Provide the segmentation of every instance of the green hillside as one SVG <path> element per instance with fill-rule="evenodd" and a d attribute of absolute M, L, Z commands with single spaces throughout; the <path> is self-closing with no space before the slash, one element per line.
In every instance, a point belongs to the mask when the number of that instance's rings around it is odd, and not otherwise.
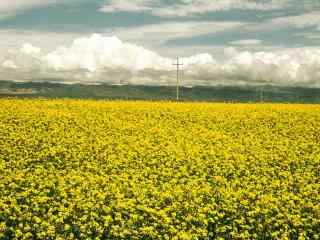
<path fill-rule="evenodd" d="M 5 97 L 23 97 L 68 98 L 113 99 L 157 100 L 175 100 L 176 94 L 176 88 L 173 86 L 150 86 L 128 85 L 109 85 L 105 84 L 99 85 L 69 84 L 56 83 L 32 82 L 22 83 L 7 81 L 0 81 L 0 96 Z M 258 102 L 262 101 L 269 102 L 291 102 L 316 103 L 320 103 L 320 89 L 302 88 L 294 88 L 266 86 L 260 87 L 228 87 L 224 86 L 212 87 L 203 87 L 199 86 L 191 88 L 181 87 L 181 101 L 205 101 L 228 102 Z"/>

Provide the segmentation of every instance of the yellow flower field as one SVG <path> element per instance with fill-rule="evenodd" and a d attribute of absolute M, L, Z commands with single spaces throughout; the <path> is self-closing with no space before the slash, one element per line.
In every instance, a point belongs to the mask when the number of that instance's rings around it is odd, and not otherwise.
<path fill-rule="evenodd" d="M 27 100 L 1 99 L 0 107 L 0 239 L 302 239 L 320 239 L 320 105 L 228 104 L 196 103 L 140 102 L 73 100 Z"/>

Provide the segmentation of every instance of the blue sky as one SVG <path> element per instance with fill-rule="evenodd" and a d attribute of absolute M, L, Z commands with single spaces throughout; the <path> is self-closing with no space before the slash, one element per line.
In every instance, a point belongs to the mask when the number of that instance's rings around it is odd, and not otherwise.
<path fill-rule="evenodd" d="M 122 36 L 123 40 L 141 43 L 154 48 L 161 48 L 198 47 L 232 46 L 244 40 L 251 39 L 258 40 L 255 45 L 261 45 L 271 47 L 282 47 L 317 46 L 319 42 L 320 15 L 316 16 L 320 7 L 320 1 L 312 0 L 276 0 L 272 1 L 230 0 L 200 0 L 196 1 L 186 0 L 177 1 L 133 0 L 44 0 L 13 0 L 8 3 L 0 3 L 0 30 L 5 31 L 23 31 L 27 34 L 59 33 L 61 38 L 65 37 L 67 42 L 68 38 L 64 34 L 70 33 L 74 35 L 97 33 L 110 34 L 114 33 Z M 135 28 L 147 35 L 156 32 L 159 39 L 155 40 L 142 36 L 134 34 Z M 201 25 L 203 23 L 209 23 L 208 28 L 202 31 L 197 31 L 197 24 Z M 184 32 L 184 27 L 188 27 L 191 22 L 193 29 Z M 166 29 L 161 25 L 165 23 Z"/>
<path fill-rule="evenodd" d="M 129 70 L 129 79 L 146 78 L 141 72 L 150 69 L 163 71 L 169 65 L 163 63 L 177 56 L 185 57 L 189 79 L 195 73 L 190 70 L 197 65 L 210 65 L 210 76 L 193 76 L 206 83 L 208 78 L 221 78 L 224 83 L 233 83 L 237 76 L 229 76 L 232 67 L 251 62 L 250 69 L 241 66 L 241 71 L 247 70 L 248 83 L 260 81 L 258 76 L 271 67 L 271 62 L 266 60 L 272 53 L 275 63 L 280 63 L 288 55 L 297 62 L 289 63 L 287 75 L 281 72 L 269 79 L 260 80 L 278 84 L 285 84 L 281 77 L 296 78 L 289 84 L 318 84 L 314 76 L 309 76 L 311 71 L 317 71 L 318 61 L 313 55 L 318 48 L 320 41 L 320 1 L 314 0 L 13 0 L 0 2 L 0 48 L 2 67 L 1 72 L 11 78 L 30 79 L 30 75 L 21 77 L 21 68 L 37 75 L 40 71 L 54 77 L 62 67 L 61 57 L 67 58 L 81 53 L 75 51 L 74 40 L 86 38 L 84 45 L 96 49 L 100 46 L 119 48 L 109 43 L 112 36 L 122 41 L 122 44 L 130 44 L 130 52 L 136 55 L 128 56 L 121 52 L 114 52 L 120 60 L 116 64 L 105 59 L 106 55 L 99 56 L 99 65 L 97 59 L 91 60 L 93 52 L 87 53 L 88 61 L 76 63 L 72 60 L 68 69 L 62 69 L 71 72 L 69 77 L 78 72 L 78 79 L 85 78 L 83 74 L 87 71 L 86 76 L 96 76 L 97 71 L 112 71 L 108 68 L 123 68 L 123 73 Z M 29 69 L 25 61 L 41 62 L 39 69 Z M 256 72 L 254 66 L 259 61 L 263 62 L 264 71 Z M 163 72 L 163 79 L 154 81 L 168 83 L 169 77 Z M 309 59 L 307 63 L 297 61 L 302 55 Z M 132 64 L 125 61 L 121 56 L 134 62 L 135 69 L 129 68 Z M 136 56 L 147 54 L 145 63 Z M 63 54 L 57 52 L 62 45 L 67 49 Z M 155 63 L 162 65 L 162 67 L 154 67 Z M 142 49 L 149 52 L 138 52 Z M 127 45 L 123 45 L 128 53 Z M 102 57 L 106 62 L 101 63 Z M 154 56 L 150 58 L 150 51 Z M 153 82 L 149 79 L 147 83 Z"/>

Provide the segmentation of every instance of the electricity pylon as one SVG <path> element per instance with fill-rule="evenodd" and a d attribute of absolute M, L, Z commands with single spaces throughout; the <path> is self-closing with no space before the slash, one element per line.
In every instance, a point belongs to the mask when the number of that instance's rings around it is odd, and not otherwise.
<path fill-rule="evenodd" d="M 180 66 L 184 66 L 182 65 L 184 64 L 179 62 L 179 57 L 177 57 L 177 62 L 173 64 L 173 65 L 177 67 L 176 78 L 177 76 L 176 87 L 176 98 L 178 102 L 180 98 L 179 86 L 180 88 L 180 83 L 179 74 Z"/>

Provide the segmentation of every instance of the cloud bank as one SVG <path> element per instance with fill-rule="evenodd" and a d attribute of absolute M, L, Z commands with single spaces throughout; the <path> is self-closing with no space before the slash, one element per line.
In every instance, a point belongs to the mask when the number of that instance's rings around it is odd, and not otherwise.
<path fill-rule="evenodd" d="M 114 36 L 110 37 L 97 34 L 91 36 L 75 39 L 70 47 L 59 47 L 55 50 L 47 52 L 29 43 L 22 44 L 21 48 L 9 51 L 6 57 L 0 60 L 0 73 L 3 79 L 26 81 L 59 81 L 69 83 L 80 82 L 86 84 L 95 83 L 126 84 L 171 85 L 175 84 L 175 74 L 174 59 L 163 57 L 156 53 L 140 46 L 122 41 Z M 291 86 L 320 87 L 320 49 L 308 49 L 304 48 L 265 52 L 261 51 L 257 52 L 243 51 L 231 47 L 224 50 L 224 60 L 218 60 L 208 53 L 200 54 L 180 59 L 183 63 L 182 84 L 187 86 L 202 85 L 210 86 L 219 85 L 252 85 L 269 84 L 279 86 Z"/>

